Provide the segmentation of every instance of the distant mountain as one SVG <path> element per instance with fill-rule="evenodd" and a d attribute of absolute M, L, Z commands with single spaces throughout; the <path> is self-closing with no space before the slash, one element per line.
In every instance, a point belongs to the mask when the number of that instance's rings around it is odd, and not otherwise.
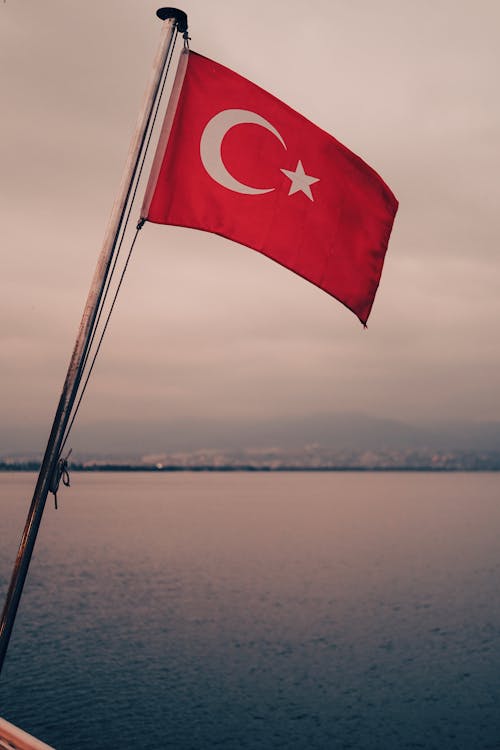
<path fill-rule="evenodd" d="M 341 413 L 333 415 L 313 415 L 264 421 L 230 423 L 226 421 L 214 422 L 196 421 L 176 422 L 156 428 L 152 426 L 146 442 L 156 449 L 173 450 L 197 450 L 203 448 L 226 448 L 238 449 L 278 447 L 282 450 L 298 450 L 307 445 L 316 444 L 333 450 L 420 449 L 500 450 L 500 422 L 482 423 L 438 423 L 426 425 L 417 425 L 397 420 L 373 417 L 354 413 Z"/>
<path fill-rule="evenodd" d="M 228 453 L 252 451 L 296 455 L 302 452 L 377 451 L 500 451 L 500 422 L 448 422 L 418 425 L 392 419 L 373 417 L 357 413 L 337 413 L 254 421 L 229 421 L 189 420 L 158 424 L 117 423 L 81 424 L 74 431 L 71 442 L 75 459 L 97 458 L 131 460 L 147 454 L 171 454 L 177 452 L 222 451 Z M 4 434 L 0 452 L 0 457 L 36 457 L 43 447 L 43 441 L 37 451 L 35 445 L 9 445 L 8 436 Z"/>

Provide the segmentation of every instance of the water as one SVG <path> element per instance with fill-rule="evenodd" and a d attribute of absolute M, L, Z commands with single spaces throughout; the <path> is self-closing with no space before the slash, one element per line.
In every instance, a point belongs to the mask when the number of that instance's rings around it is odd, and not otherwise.
<path fill-rule="evenodd" d="M 500 474 L 240 474 L 74 474 L 72 488 L 61 493 L 59 512 L 48 506 L 0 685 L 0 714 L 60 750 L 172 749 L 179 750 L 269 750 L 282 747 L 293 750 L 400 750 L 407 748 L 450 750 L 500 748 L 499 678 L 500 668 Z M 4 593 L 34 482 L 34 475 L 0 474 L 0 593 Z"/>

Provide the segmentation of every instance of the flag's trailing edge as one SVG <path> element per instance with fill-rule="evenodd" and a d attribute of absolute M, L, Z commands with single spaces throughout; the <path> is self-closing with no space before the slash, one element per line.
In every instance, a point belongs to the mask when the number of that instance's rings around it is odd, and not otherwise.
<path fill-rule="evenodd" d="M 195 52 L 184 52 L 181 57 L 146 191 L 141 216 L 151 222 L 194 228 L 218 234 L 254 249 L 303 277 L 333 296 L 355 313 L 364 325 L 367 321 L 378 285 L 398 202 L 381 177 L 361 159 L 335 139 L 275 97 L 229 69 Z"/>

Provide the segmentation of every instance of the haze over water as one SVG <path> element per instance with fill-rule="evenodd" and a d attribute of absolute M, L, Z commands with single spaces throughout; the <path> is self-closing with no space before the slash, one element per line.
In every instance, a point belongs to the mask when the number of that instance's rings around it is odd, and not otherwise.
<path fill-rule="evenodd" d="M 500 610 L 497 594 L 500 582 L 499 474 L 241 474 L 136 474 L 74 475 L 74 486 L 61 495 L 59 512 L 47 511 L 0 686 L 1 714 L 60 750 L 124 748 L 229 749 L 324 748 L 460 750 L 497 748 L 500 736 L 498 705 Z M 0 585 L 5 590 L 34 482 L 34 475 L 2 474 L 0 478 Z"/>

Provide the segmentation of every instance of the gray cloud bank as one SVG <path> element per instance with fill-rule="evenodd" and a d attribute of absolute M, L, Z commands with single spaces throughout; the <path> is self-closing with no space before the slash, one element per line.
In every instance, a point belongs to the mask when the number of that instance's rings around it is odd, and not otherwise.
<path fill-rule="evenodd" d="M 438 422 L 471 424 L 500 422 L 498 394 L 500 351 L 495 340 L 499 314 L 498 209 L 500 202 L 500 105 L 497 93 L 499 4 L 495 2 L 375 3 L 312 2 L 305 18 L 300 3 L 208 4 L 193 0 L 184 6 L 190 17 L 194 48 L 232 67 L 279 96 L 356 151 L 382 174 L 401 202 L 368 332 L 361 329 L 354 317 L 326 295 L 253 252 L 213 236 L 174 228 L 145 226 L 73 438 L 81 449 L 161 450 L 166 442 L 196 445 L 202 440 L 265 442 L 293 430 L 304 444 L 327 424 L 339 424 L 338 413 L 360 414 L 426 428 Z M 0 6 L 2 122 L 0 191 L 2 212 L 0 338 L 2 390 L 0 441 L 5 450 L 36 450 L 48 432 L 108 214 L 114 198 L 159 33 L 153 2 L 112 4 L 25 1 Z M 367 420 L 355 440 L 373 435 Z M 349 435 L 349 425 L 341 418 L 339 435 Z"/>

